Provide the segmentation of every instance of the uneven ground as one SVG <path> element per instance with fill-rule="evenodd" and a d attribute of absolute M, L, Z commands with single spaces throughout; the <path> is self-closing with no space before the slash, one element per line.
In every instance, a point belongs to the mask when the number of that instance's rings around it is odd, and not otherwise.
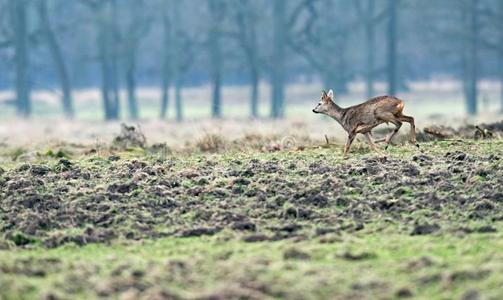
<path fill-rule="evenodd" d="M 342 159 L 340 147 L 302 137 L 247 135 L 243 139 L 229 140 L 217 135 L 209 134 L 180 149 L 172 149 L 163 144 L 150 145 L 146 149 L 126 144 L 86 144 L 59 143 L 30 148 L 2 145 L 0 151 L 0 299 L 47 298 L 194 299 L 329 298 L 333 299 L 374 298 L 502 299 L 503 290 L 503 139 L 482 140 L 462 139 L 422 142 L 420 151 L 410 145 L 390 146 L 385 158 L 369 153 L 365 145 L 356 143 L 349 160 Z"/>

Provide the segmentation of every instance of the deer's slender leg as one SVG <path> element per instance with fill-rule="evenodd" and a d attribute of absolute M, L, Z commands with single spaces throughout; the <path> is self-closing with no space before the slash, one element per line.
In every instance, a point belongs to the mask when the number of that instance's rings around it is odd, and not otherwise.
<path fill-rule="evenodd" d="M 369 145 L 372 150 L 380 154 L 381 153 L 380 149 L 376 146 L 373 140 L 372 136 L 370 132 L 365 133 L 365 136 Z"/>
<path fill-rule="evenodd" d="M 393 123 L 394 123 L 396 127 L 395 128 L 386 138 L 385 141 L 386 144 L 385 149 L 387 149 L 392 139 L 398 132 L 402 125 L 402 123 L 398 121 L 394 121 Z"/>
<path fill-rule="evenodd" d="M 355 130 L 354 131 L 355 133 L 359 133 L 364 134 L 371 131 L 376 125 L 370 124 L 372 125 L 361 125 L 357 126 Z"/>
<path fill-rule="evenodd" d="M 411 131 L 410 133 L 411 137 L 410 142 L 419 148 L 419 145 L 416 140 L 416 135 L 414 118 L 409 116 L 401 115 L 398 119 L 403 122 L 407 122 L 409 123 L 411 127 Z"/>
<path fill-rule="evenodd" d="M 350 133 L 349 132 L 348 139 L 344 148 L 344 152 L 343 156 L 346 157 L 347 157 L 352 143 L 353 143 L 354 139 L 356 135 L 356 133 Z"/>
<path fill-rule="evenodd" d="M 386 137 L 384 141 L 386 144 L 385 149 L 387 149 L 392 139 L 398 132 L 402 124 L 398 118 L 400 118 L 399 117 L 390 112 L 381 112 L 379 116 L 379 119 L 384 122 L 388 122 L 393 124 L 396 126 L 394 130 L 387 136 Z"/>
<path fill-rule="evenodd" d="M 372 135 L 372 131 L 369 131 L 368 133 L 372 139 L 373 143 L 377 143 L 384 142 L 385 140 L 385 138 L 375 139 L 374 138 L 373 133 Z"/>

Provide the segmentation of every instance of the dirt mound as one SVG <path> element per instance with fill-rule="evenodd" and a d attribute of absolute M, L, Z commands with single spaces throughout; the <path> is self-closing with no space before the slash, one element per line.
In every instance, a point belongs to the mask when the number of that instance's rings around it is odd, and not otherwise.
<path fill-rule="evenodd" d="M 259 159 L 255 158 L 236 159 L 225 157 L 200 156 L 196 159 L 186 160 L 178 157 L 164 158 L 154 155 L 139 159 L 123 159 L 118 156 L 107 159 L 93 156 L 76 161 L 66 158 L 52 159 L 36 164 L 24 164 L 0 171 L 0 239 L 2 247 L 23 246 L 38 244 L 53 247 L 68 243 L 83 244 L 104 242 L 119 238 L 136 239 L 170 236 L 185 237 L 217 234 L 221 231 L 230 232 L 240 239 L 251 242 L 267 240 L 313 238 L 327 234 L 383 229 L 372 225 L 387 220 L 403 229 L 405 235 L 440 234 L 462 230 L 467 233 L 490 233 L 496 231 L 469 225 L 471 221 L 477 222 L 503 219 L 501 195 L 503 185 L 502 150 L 494 148 L 490 155 L 455 144 L 439 154 L 418 154 L 411 157 L 379 159 L 370 157 L 342 162 L 319 154 L 314 150 L 299 152 Z M 461 221 L 463 226 L 455 225 Z"/>
<path fill-rule="evenodd" d="M 122 122 L 121 127 L 121 131 L 119 135 L 114 138 L 113 143 L 114 146 L 120 149 L 127 149 L 133 147 L 145 148 L 147 144 L 146 138 L 141 129 L 140 125 L 134 126 L 130 126 Z"/>
<path fill-rule="evenodd" d="M 445 126 L 439 126 L 437 125 L 425 127 L 422 132 L 418 134 L 418 140 L 422 141 L 441 140 L 457 138 L 480 139 L 489 139 L 501 137 L 503 136 L 503 121 L 494 123 L 474 125 L 466 125 L 456 128 Z"/>

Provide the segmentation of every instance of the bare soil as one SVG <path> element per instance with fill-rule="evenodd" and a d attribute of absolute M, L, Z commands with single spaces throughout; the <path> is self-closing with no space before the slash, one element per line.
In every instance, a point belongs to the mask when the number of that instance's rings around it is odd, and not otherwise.
<path fill-rule="evenodd" d="M 503 219 L 502 207 L 503 191 L 503 151 L 497 147 L 490 153 L 478 151 L 475 142 L 458 142 L 465 151 L 452 150 L 460 147 L 455 142 L 435 153 L 419 152 L 401 157 L 395 156 L 381 157 L 370 155 L 341 161 L 333 149 L 325 149 L 298 151 L 284 151 L 274 155 L 197 156 L 187 159 L 171 156 L 148 156 L 128 159 L 113 155 L 107 158 L 92 156 L 77 160 L 58 158 L 36 163 L 22 163 L 0 173 L 1 236 L 4 244 L 13 243 L 20 247 L 39 242 L 46 247 L 55 247 L 68 243 L 82 244 L 107 242 L 117 239 L 139 239 L 172 236 L 186 237 L 216 234 L 223 230 L 235 233 L 236 237 L 248 241 L 276 240 L 295 237 L 305 239 L 326 234 L 364 230 L 370 224 L 387 224 L 381 228 L 372 226 L 373 231 L 395 226 L 405 233 L 413 235 L 436 234 L 443 232 L 491 232 L 491 227 L 471 227 L 468 221 L 475 220 L 491 222 Z M 425 143 L 424 148 L 441 147 Z"/>

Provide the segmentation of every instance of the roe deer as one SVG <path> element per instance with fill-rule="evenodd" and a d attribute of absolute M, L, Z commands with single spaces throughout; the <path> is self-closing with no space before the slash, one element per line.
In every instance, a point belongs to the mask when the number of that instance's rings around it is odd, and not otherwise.
<path fill-rule="evenodd" d="M 344 149 L 344 156 L 347 156 L 351 145 L 355 137 L 358 133 L 364 134 L 372 150 L 380 152 L 374 142 L 385 142 L 387 148 L 391 140 L 399 130 L 403 122 L 408 122 L 411 127 L 411 137 L 410 142 L 419 147 L 416 141 L 415 124 L 413 118 L 402 114 L 404 106 L 404 102 L 396 97 L 390 96 L 380 96 L 372 98 L 365 102 L 357 105 L 346 108 L 342 108 L 333 102 L 334 95 L 332 89 L 327 93 L 323 90 L 320 101 L 312 111 L 316 113 L 326 114 L 336 120 L 345 130 L 348 134 L 348 139 Z M 394 130 L 384 139 L 377 141 L 373 141 L 371 131 L 375 127 L 383 123 L 390 122 L 396 126 Z"/>

